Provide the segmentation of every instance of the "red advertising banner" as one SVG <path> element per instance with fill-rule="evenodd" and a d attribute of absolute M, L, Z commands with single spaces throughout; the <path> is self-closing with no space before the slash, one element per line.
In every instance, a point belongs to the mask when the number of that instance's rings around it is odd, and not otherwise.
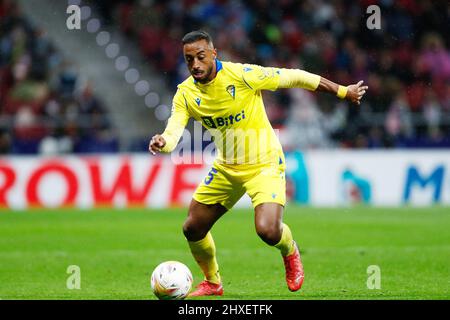
<path fill-rule="evenodd" d="M 208 172 L 208 166 L 200 164 L 174 164 L 168 156 L 122 155 L 121 156 L 57 157 L 53 158 L 33 157 L 8 157 L 0 159 L 0 207 L 19 209 L 33 207 L 59 207 L 72 206 L 88 208 L 102 206 L 124 207 L 129 206 L 161 207 L 187 205 L 196 187 Z"/>

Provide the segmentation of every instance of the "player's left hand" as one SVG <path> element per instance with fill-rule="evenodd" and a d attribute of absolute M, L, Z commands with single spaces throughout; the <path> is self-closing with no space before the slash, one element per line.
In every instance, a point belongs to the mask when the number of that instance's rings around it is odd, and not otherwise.
<path fill-rule="evenodd" d="M 363 96 L 368 88 L 368 86 L 364 85 L 362 80 L 355 84 L 350 85 L 349 84 L 347 93 L 346 98 L 352 102 L 358 104 L 356 105 L 360 105 L 360 101 Z"/>

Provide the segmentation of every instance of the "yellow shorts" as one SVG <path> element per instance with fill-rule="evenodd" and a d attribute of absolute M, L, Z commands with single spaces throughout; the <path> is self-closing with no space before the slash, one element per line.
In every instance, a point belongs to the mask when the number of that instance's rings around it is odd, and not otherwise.
<path fill-rule="evenodd" d="M 206 204 L 214 204 L 219 203 L 229 210 L 233 207 L 238 200 L 246 193 L 250 196 L 254 209 L 258 204 L 269 202 L 274 203 L 278 203 L 284 206 L 286 202 L 285 159 L 280 156 L 278 164 L 273 164 L 237 165 L 231 166 L 214 163 L 212 167 L 207 175 L 197 188 L 193 196 L 196 201 Z"/>

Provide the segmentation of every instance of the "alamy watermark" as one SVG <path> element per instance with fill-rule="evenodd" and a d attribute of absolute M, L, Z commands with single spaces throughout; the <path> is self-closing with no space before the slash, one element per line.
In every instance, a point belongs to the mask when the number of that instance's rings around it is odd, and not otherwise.
<path fill-rule="evenodd" d="M 371 15 L 366 19 L 366 26 L 369 30 L 373 30 L 375 29 L 380 30 L 381 28 L 381 10 L 379 6 L 377 5 L 371 5 L 367 7 L 366 12 L 366 13 Z"/>
<path fill-rule="evenodd" d="M 69 265 L 67 268 L 66 273 L 71 275 L 67 278 L 66 283 L 66 285 L 67 289 L 72 290 L 77 289 L 81 289 L 81 270 L 79 266 L 75 265 Z"/>
<path fill-rule="evenodd" d="M 367 288 L 371 290 L 376 289 L 381 289 L 381 270 L 379 266 L 377 265 L 369 265 L 366 271 L 368 275 L 367 282 Z"/>
<path fill-rule="evenodd" d="M 66 13 L 70 15 L 66 18 L 66 25 L 69 30 L 80 30 L 81 28 L 81 8 L 77 5 L 69 5 L 67 8 Z"/>

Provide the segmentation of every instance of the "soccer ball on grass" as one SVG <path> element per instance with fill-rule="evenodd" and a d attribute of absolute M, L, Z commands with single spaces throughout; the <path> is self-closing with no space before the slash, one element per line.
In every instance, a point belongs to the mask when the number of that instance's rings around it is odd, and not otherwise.
<path fill-rule="evenodd" d="M 192 273 L 187 266 L 180 262 L 176 261 L 167 261 L 158 265 L 154 270 L 151 277 L 151 287 L 155 295 L 162 300 L 180 300 L 185 298 L 189 293 L 191 289 L 193 281 Z"/>

